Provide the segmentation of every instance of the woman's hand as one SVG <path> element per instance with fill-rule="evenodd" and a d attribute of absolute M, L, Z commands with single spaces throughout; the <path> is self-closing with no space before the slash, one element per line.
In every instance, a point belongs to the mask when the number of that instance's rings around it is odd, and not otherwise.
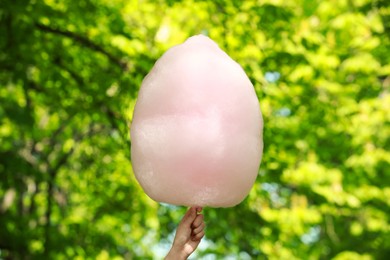
<path fill-rule="evenodd" d="M 200 213 L 202 209 L 201 207 L 191 207 L 186 213 L 179 225 L 177 229 L 174 241 L 171 249 L 165 259 L 167 260 L 172 259 L 187 259 L 195 250 L 198 246 L 205 233 L 204 232 L 205 225 L 203 217 Z"/>

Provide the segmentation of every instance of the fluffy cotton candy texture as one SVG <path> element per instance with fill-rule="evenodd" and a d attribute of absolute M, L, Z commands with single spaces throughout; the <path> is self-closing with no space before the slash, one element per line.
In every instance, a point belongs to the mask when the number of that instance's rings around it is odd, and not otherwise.
<path fill-rule="evenodd" d="M 182 44 L 169 49 L 156 63 L 153 68 L 143 81 L 135 108 L 131 128 L 132 145 L 131 149 L 133 170 L 137 179 L 148 196 L 157 201 L 176 205 L 195 206 L 228 207 L 233 206 L 241 202 L 249 192 L 256 178 L 261 160 L 263 146 L 262 135 L 263 123 L 258 101 L 252 84 L 241 67 L 219 48 L 217 44 L 205 36 L 199 35 L 191 37 Z"/>

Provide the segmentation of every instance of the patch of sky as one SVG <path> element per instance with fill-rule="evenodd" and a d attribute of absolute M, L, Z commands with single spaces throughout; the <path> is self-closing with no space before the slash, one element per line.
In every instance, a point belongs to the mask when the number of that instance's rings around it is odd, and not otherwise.
<path fill-rule="evenodd" d="M 301 241 L 305 244 L 312 244 L 318 241 L 319 239 L 321 230 L 319 226 L 314 227 L 310 228 L 308 232 L 301 236 Z"/>
<path fill-rule="evenodd" d="M 280 74 L 279 72 L 266 72 L 265 75 L 265 79 L 270 83 L 274 83 L 279 80 L 281 75 Z"/>
<path fill-rule="evenodd" d="M 287 117 L 291 115 L 291 111 L 290 109 L 286 107 L 282 107 L 282 108 L 276 111 L 276 115 L 282 117 Z"/>

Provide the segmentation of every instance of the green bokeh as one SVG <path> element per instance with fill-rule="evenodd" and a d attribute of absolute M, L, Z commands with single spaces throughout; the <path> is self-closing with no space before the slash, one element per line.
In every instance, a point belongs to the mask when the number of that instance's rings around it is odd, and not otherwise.
<path fill-rule="evenodd" d="M 243 203 L 233 208 L 204 210 L 207 225 L 206 236 L 195 256 L 216 259 L 390 259 L 390 247 L 390 10 L 389 1 L 307 0 L 214 1 L 130 0 L 1 0 L 0 8 L 0 259 L 151 259 L 161 257 L 169 248 L 173 232 L 186 209 L 156 203 L 147 197 L 133 176 L 130 158 L 129 126 L 141 81 L 162 53 L 194 34 L 205 33 L 244 68 L 254 85 L 264 117 L 264 156 L 256 183 Z"/>

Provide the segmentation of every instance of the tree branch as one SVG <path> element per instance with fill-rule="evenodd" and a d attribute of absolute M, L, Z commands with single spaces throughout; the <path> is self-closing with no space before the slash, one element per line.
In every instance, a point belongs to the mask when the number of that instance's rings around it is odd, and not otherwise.
<path fill-rule="evenodd" d="M 52 210 L 53 202 L 53 192 L 55 183 L 55 179 L 60 168 L 65 165 L 68 161 L 69 157 L 74 153 L 75 148 L 74 146 L 66 153 L 62 154 L 54 166 L 49 166 L 48 174 L 49 174 L 47 193 L 47 206 L 45 214 L 46 220 L 44 230 L 45 234 L 44 249 L 44 255 L 49 257 L 49 253 L 51 246 L 51 235 L 50 231 Z M 91 123 L 87 131 L 88 132 L 73 135 L 73 139 L 76 141 L 80 141 L 87 137 L 90 137 L 104 130 L 106 128 L 97 128 Z"/>
<path fill-rule="evenodd" d="M 100 46 L 93 42 L 89 39 L 73 32 L 63 30 L 55 28 L 50 27 L 39 23 L 35 23 L 36 27 L 42 31 L 55 34 L 64 36 L 68 38 L 70 38 L 86 47 L 87 47 L 100 53 L 106 56 L 109 60 L 117 65 L 123 70 L 127 70 L 128 66 L 128 64 L 124 61 L 116 57 L 110 53 Z"/>

